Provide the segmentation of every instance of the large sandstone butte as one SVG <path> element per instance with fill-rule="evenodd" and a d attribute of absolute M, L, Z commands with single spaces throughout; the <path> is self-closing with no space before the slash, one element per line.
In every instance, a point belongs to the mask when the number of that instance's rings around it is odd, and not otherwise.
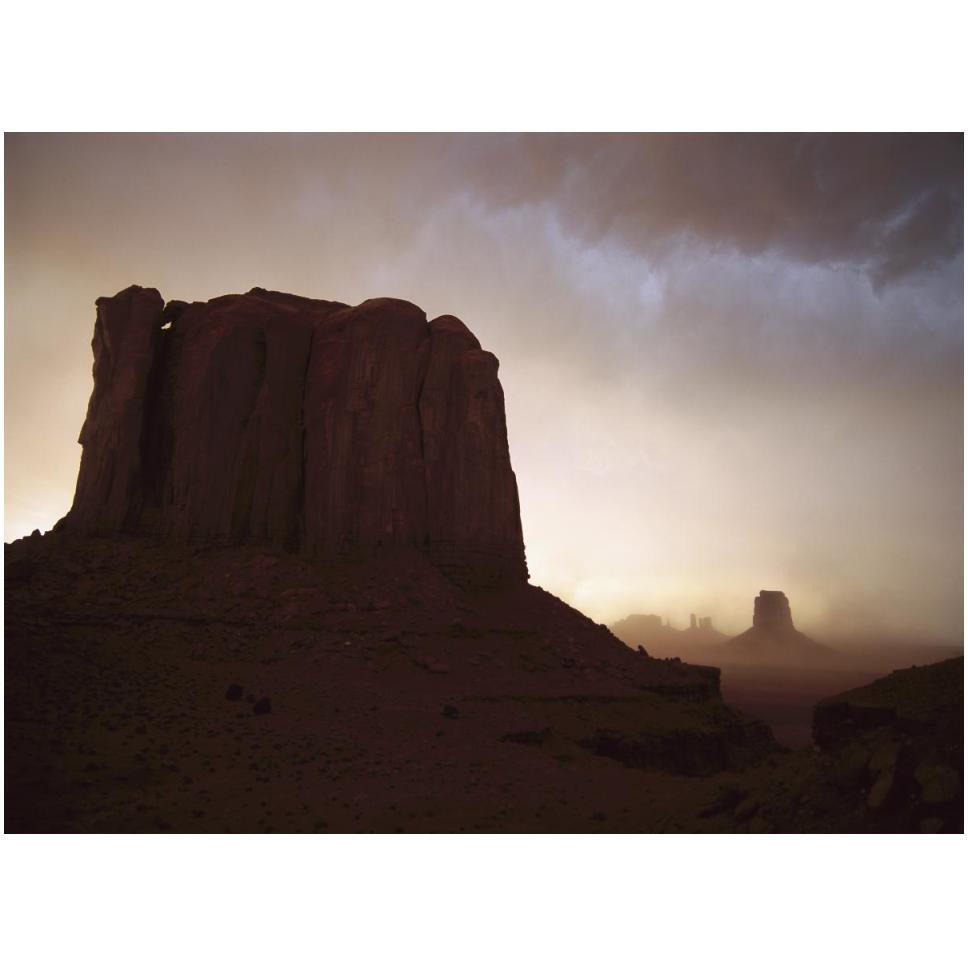
<path fill-rule="evenodd" d="M 98 299 L 94 338 L 94 388 L 80 437 L 83 451 L 74 502 L 61 527 L 78 535 L 103 536 L 125 532 L 159 535 L 191 543 L 263 544 L 322 557 L 363 554 L 382 546 L 418 547 L 454 578 L 485 582 L 527 579 L 516 481 L 510 462 L 498 363 L 457 317 L 444 316 L 428 321 L 422 309 L 399 299 L 371 299 L 355 307 L 259 289 L 197 303 L 164 302 L 158 290 L 132 286 L 112 297 Z"/>

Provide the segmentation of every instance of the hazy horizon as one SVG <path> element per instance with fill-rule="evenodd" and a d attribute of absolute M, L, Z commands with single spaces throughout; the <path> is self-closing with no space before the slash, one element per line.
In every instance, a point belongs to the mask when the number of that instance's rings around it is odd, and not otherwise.
<path fill-rule="evenodd" d="M 783 589 L 802 629 L 961 639 L 963 622 L 963 138 L 954 136 L 421 135 L 6 135 L 5 449 L 5 538 L 49 528 L 70 507 L 80 455 L 77 439 L 90 392 L 94 300 L 134 283 L 158 288 L 166 299 L 202 300 L 259 286 L 355 304 L 381 294 L 409 299 L 432 316 L 455 314 L 499 357 L 531 579 L 603 623 L 634 613 L 657 613 L 683 628 L 694 611 L 728 632 L 748 628 L 753 598 L 761 588 Z"/>

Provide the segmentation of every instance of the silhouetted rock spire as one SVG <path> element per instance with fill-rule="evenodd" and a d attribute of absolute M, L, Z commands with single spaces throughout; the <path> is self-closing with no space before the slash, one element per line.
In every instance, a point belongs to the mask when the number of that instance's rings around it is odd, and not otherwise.
<path fill-rule="evenodd" d="M 776 632 L 793 629 L 792 615 L 787 597 L 782 591 L 773 591 L 761 590 L 754 602 L 753 627 L 759 629 Z"/>
<path fill-rule="evenodd" d="M 832 653 L 829 649 L 804 635 L 794 627 L 789 601 L 782 591 L 761 590 L 754 602 L 753 625 L 748 630 L 724 643 L 719 651 L 720 660 L 725 663 L 785 664 L 802 665 L 828 661 Z"/>

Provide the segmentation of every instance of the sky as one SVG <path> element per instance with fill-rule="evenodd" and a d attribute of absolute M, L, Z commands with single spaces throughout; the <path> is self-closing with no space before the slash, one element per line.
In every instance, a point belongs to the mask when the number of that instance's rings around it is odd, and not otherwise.
<path fill-rule="evenodd" d="M 798 627 L 823 635 L 878 634 L 963 637 L 963 140 L 961 135 L 13 135 L 5 137 L 5 539 L 48 528 L 70 507 L 80 456 L 77 438 L 90 394 L 94 300 L 134 284 L 159 288 L 165 299 L 201 300 L 258 286 L 354 304 L 378 295 L 409 299 L 432 316 L 456 314 L 499 358 L 531 580 L 603 623 L 637 612 L 657 613 L 682 626 L 695 611 L 730 633 L 746 629 L 759 588 L 785 590 Z"/>

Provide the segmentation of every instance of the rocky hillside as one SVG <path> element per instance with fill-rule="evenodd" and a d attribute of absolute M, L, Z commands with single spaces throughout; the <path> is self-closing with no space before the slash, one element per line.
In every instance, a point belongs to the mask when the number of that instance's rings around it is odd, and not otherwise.
<path fill-rule="evenodd" d="M 630 650 L 602 628 L 542 590 L 528 584 L 468 590 L 414 549 L 390 549 L 361 562 L 326 562 L 288 552 L 238 547 L 194 549 L 138 536 L 104 540 L 49 533 L 7 547 L 6 670 L 6 830 L 11 831 L 567 831 L 691 829 L 713 774 L 758 763 L 777 749 L 768 729 L 731 711 L 719 698 L 717 670 L 653 660 Z"/>
<path fill-rule="evenodd" d="M 960 830 L 964 804 L 963 745 L 964 712 L 963 703 L 964 658 L 896 671 L 870 684 L 830 698 L 817 705 L 814 715 L 814 737 L 822 753 L 854 768 L 844 779 L 853 779 L 864 808 L 864 820 L 870 829 L 934 832 Z"/>
<path fill-rule="evenodd" d="M 496 361 L 453 316 L 430 320 L 408 303 L 378 299 L 353 307 L 258 290 L 196 304 L 164 303 L 156 291 L 134 287 L 98 303 L 93 394 L 82 434 L 83 457 L 73 509 L 55 530 L 5 547 L 5 828 L 8 832 L 271 831 L 953 831 L 960 828 L 961 666 L 911 670 L 824 703 L 816 713 L 817 749 L 784 752 L 766 726 L 722 703 L 719 669 L 651 658 L 528 581 Z M 753 632 L 767 641 L 790 640 L 793 620 L 774 595 L 757 606 Z"/>

